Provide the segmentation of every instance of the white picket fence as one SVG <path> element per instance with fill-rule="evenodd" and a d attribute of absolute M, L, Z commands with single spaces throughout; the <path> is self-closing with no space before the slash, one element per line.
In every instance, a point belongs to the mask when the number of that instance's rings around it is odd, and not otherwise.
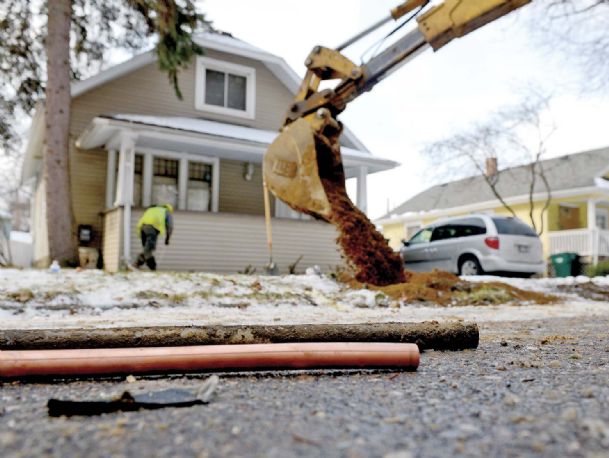
<path fill-rule="evenodd" d="M 549 232 L 550 254 L 555 254 L 563 252 L 575 252 L 582 256 L 589 256 L 594 264 L 597 262 L 599 256 L 609 256 L 609 230 L 593 229 L 575 229 L 573 230 L 568 230 Z"/>

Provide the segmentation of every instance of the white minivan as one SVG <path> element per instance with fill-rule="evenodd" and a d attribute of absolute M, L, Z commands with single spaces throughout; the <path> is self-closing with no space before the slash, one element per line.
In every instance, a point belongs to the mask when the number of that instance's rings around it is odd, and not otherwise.
<path fill-rule="evenodd" d="M 507 274 L 526 276 L 545 272 L 546 266 L 543 255 L 543 248 L 539 237 L 533 229 L 518 218 L 480 214 L 442 220 L 421 229 L 409 240 L 403 242 L 401 253 L 407 269 L 418 271 L 444 270 L 462 275 L 479 275 L 484 273 Z"/>

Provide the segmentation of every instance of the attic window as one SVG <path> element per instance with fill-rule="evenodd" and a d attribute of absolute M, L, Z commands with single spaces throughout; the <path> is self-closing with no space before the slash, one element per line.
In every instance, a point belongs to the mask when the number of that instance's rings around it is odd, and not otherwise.
<path fill-rule="evenodd" d="M 254 118 L 255 108 L 255 68 L 248 67 L 205 57 L 198 57 L 197 62 L 195 99 L 195 106 L 198 110 L 239 117 Z"/>

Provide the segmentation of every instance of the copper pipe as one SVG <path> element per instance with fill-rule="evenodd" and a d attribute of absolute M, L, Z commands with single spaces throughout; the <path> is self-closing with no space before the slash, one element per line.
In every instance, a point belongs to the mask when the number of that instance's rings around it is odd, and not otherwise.
<path fill-rule="evenodd" d="M 420 356 L 417 344 L 395 343 L 300 343 L 158 347 L 100 349 L 44 350 L 0 351 L 0 377 L 54 376 L 186 372 L 209 370 L 243 370 L 329 368 L 362 368 L 383 367 L 415 370 L 418 366 Z"/>

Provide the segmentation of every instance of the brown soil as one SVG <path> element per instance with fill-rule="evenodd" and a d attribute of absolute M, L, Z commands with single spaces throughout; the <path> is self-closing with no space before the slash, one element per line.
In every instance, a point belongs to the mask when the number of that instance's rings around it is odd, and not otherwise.
<path fill-rule="evenodd" d="M 451 305 L 494 305 L 509 302 L 533 302 L 539 304 L 547 304 L 555 302 L 557 298 L 553 296 L 531 291 L 525 291 L 507 284 L 499 282 L 474 283 L 462 280 L 457 276 L 447 272 L 435 270 L 427 273 L 406 272 L 406 281 L 402 283 L 383 286 L 369 285 L 363 283 L 346 273 L 339 273 L 339 280 L 355 288 L 367 288 L 382 292 L 393 299 L 408 302 L 423 302 L 446 306 Z"/>
<path fill-rule="evenodd" d="M 331 206 L 331 215 L 327 220 L 336 226 L 339 232 L 337 240 L 349 265 L 355 271 L 355 277 L 359 282 L 382 286 L 406 282 L 401 257 L 390 248 L 385 238 L 377 230 L 364 213 L 359 210 L 352 202 L 346 193 L 344 172 L 340 156 L 340 149 L 337 136 L 330 140 L 325 137 L 316 137 L 316 143 L 319 173 L 323 186 Z"/>
<path fill-rule="evenodd" d="M 355 269 L 355 278 L 360 282 L 381 286 L 402 283 L 406 281 L 401 257 L 388 246 L 387 242 L 365 215 L 356 207 L 352 203 L 344 191 L 334 186 L 331 182 L 324 181 L 324 187 L 332 208 L 332 214 L 330 220 L 340 231 L 337 240 L 350 264 Z"/>

